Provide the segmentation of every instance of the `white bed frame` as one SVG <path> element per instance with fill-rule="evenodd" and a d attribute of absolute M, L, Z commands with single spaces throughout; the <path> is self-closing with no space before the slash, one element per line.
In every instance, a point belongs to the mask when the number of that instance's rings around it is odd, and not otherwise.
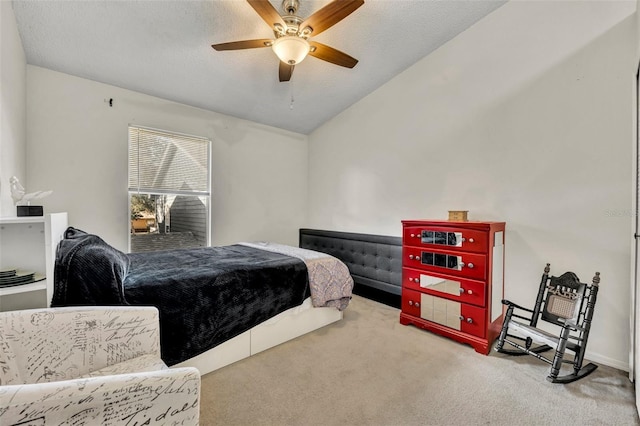
<path fill-rule="evenodd" d="M 322 307 L 314 308 L 309 297 L 300 306 L 292 308 L 213 348 L 201 354 L 173 366 L 174 367 L 183 367 L 187 366 L 196 367 L 203 375 L 253 355 L 340 320 L 344 317 L 342 312 L 333 307 Z"/>

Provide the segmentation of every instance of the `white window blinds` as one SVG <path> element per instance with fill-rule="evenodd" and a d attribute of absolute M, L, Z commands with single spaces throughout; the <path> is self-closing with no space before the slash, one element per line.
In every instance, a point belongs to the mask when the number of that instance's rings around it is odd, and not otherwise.
<path fill-rule="evenodd" d="M 205 138 L 170 133 L 148 128 L 129 126 L 129 191 L 164 193 L 209 195 L 209 140 Z"/>

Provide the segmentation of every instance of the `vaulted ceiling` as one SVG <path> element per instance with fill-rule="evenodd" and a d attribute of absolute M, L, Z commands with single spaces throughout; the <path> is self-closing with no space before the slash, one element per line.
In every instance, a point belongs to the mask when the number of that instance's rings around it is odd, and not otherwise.
<path fill-rule="evenodd" d="M 278 82 L 278 58 L 270 48 L 218 52 L 211 49 L 212 44 L 245 39 L 273 38 L 273 31 L 245 0 L 187 0 L 141 1 L 112 0 L 80 1 L 59 0 L 39 1 L 15 0 L 13 6 L 28 64 L 39 66 L 197 107 L 305 134 L 309 133 L 487 15 L 506 2 L 482 0 L 365 0 L 365 4 L 337 24 L 313 38 L 357 58 L 360 62 L 351 70 L 311 57 L 296 66 L 291 82 Z M 326 0 L 300 0 L 299 16 L 305 18 L 330 2 Z M 273 6 L 282 14 L 281 1 L 272 1 Z"/>

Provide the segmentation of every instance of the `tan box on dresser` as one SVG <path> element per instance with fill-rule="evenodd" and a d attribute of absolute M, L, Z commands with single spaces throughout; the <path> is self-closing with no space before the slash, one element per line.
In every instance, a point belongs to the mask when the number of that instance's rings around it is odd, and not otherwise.
<path fill-rule="evenodd" d="M 403 224 L 403 259 L 402 296 L 400 322 L 405 325 L 410 324 L 472 346 L 479 353 L 488 354 L 491 345 L 500 332 L 503 312 L 501 301 L 504 293 L 504 222 L 405 220 Z"/>

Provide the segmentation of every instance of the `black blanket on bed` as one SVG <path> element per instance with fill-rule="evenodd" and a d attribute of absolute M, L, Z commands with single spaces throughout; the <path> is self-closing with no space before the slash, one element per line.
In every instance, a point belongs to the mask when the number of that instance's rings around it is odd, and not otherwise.
<path fill-rule="evenodd" d="M 162 359 L 170 366 L 199 354 L 290 308 L 300 305 L 309 295 L 308 275 L 304 262 L 296 258 L 240 245 L 186 249 L 147 253 L 125 254 L 108 245 L 98 237 L 70 228 L 59 246 L 56 261 L 54 298 L 52 306 L 78 305 L 106 305 L 123 304 L 156 306 L 160 313 Z"/>

